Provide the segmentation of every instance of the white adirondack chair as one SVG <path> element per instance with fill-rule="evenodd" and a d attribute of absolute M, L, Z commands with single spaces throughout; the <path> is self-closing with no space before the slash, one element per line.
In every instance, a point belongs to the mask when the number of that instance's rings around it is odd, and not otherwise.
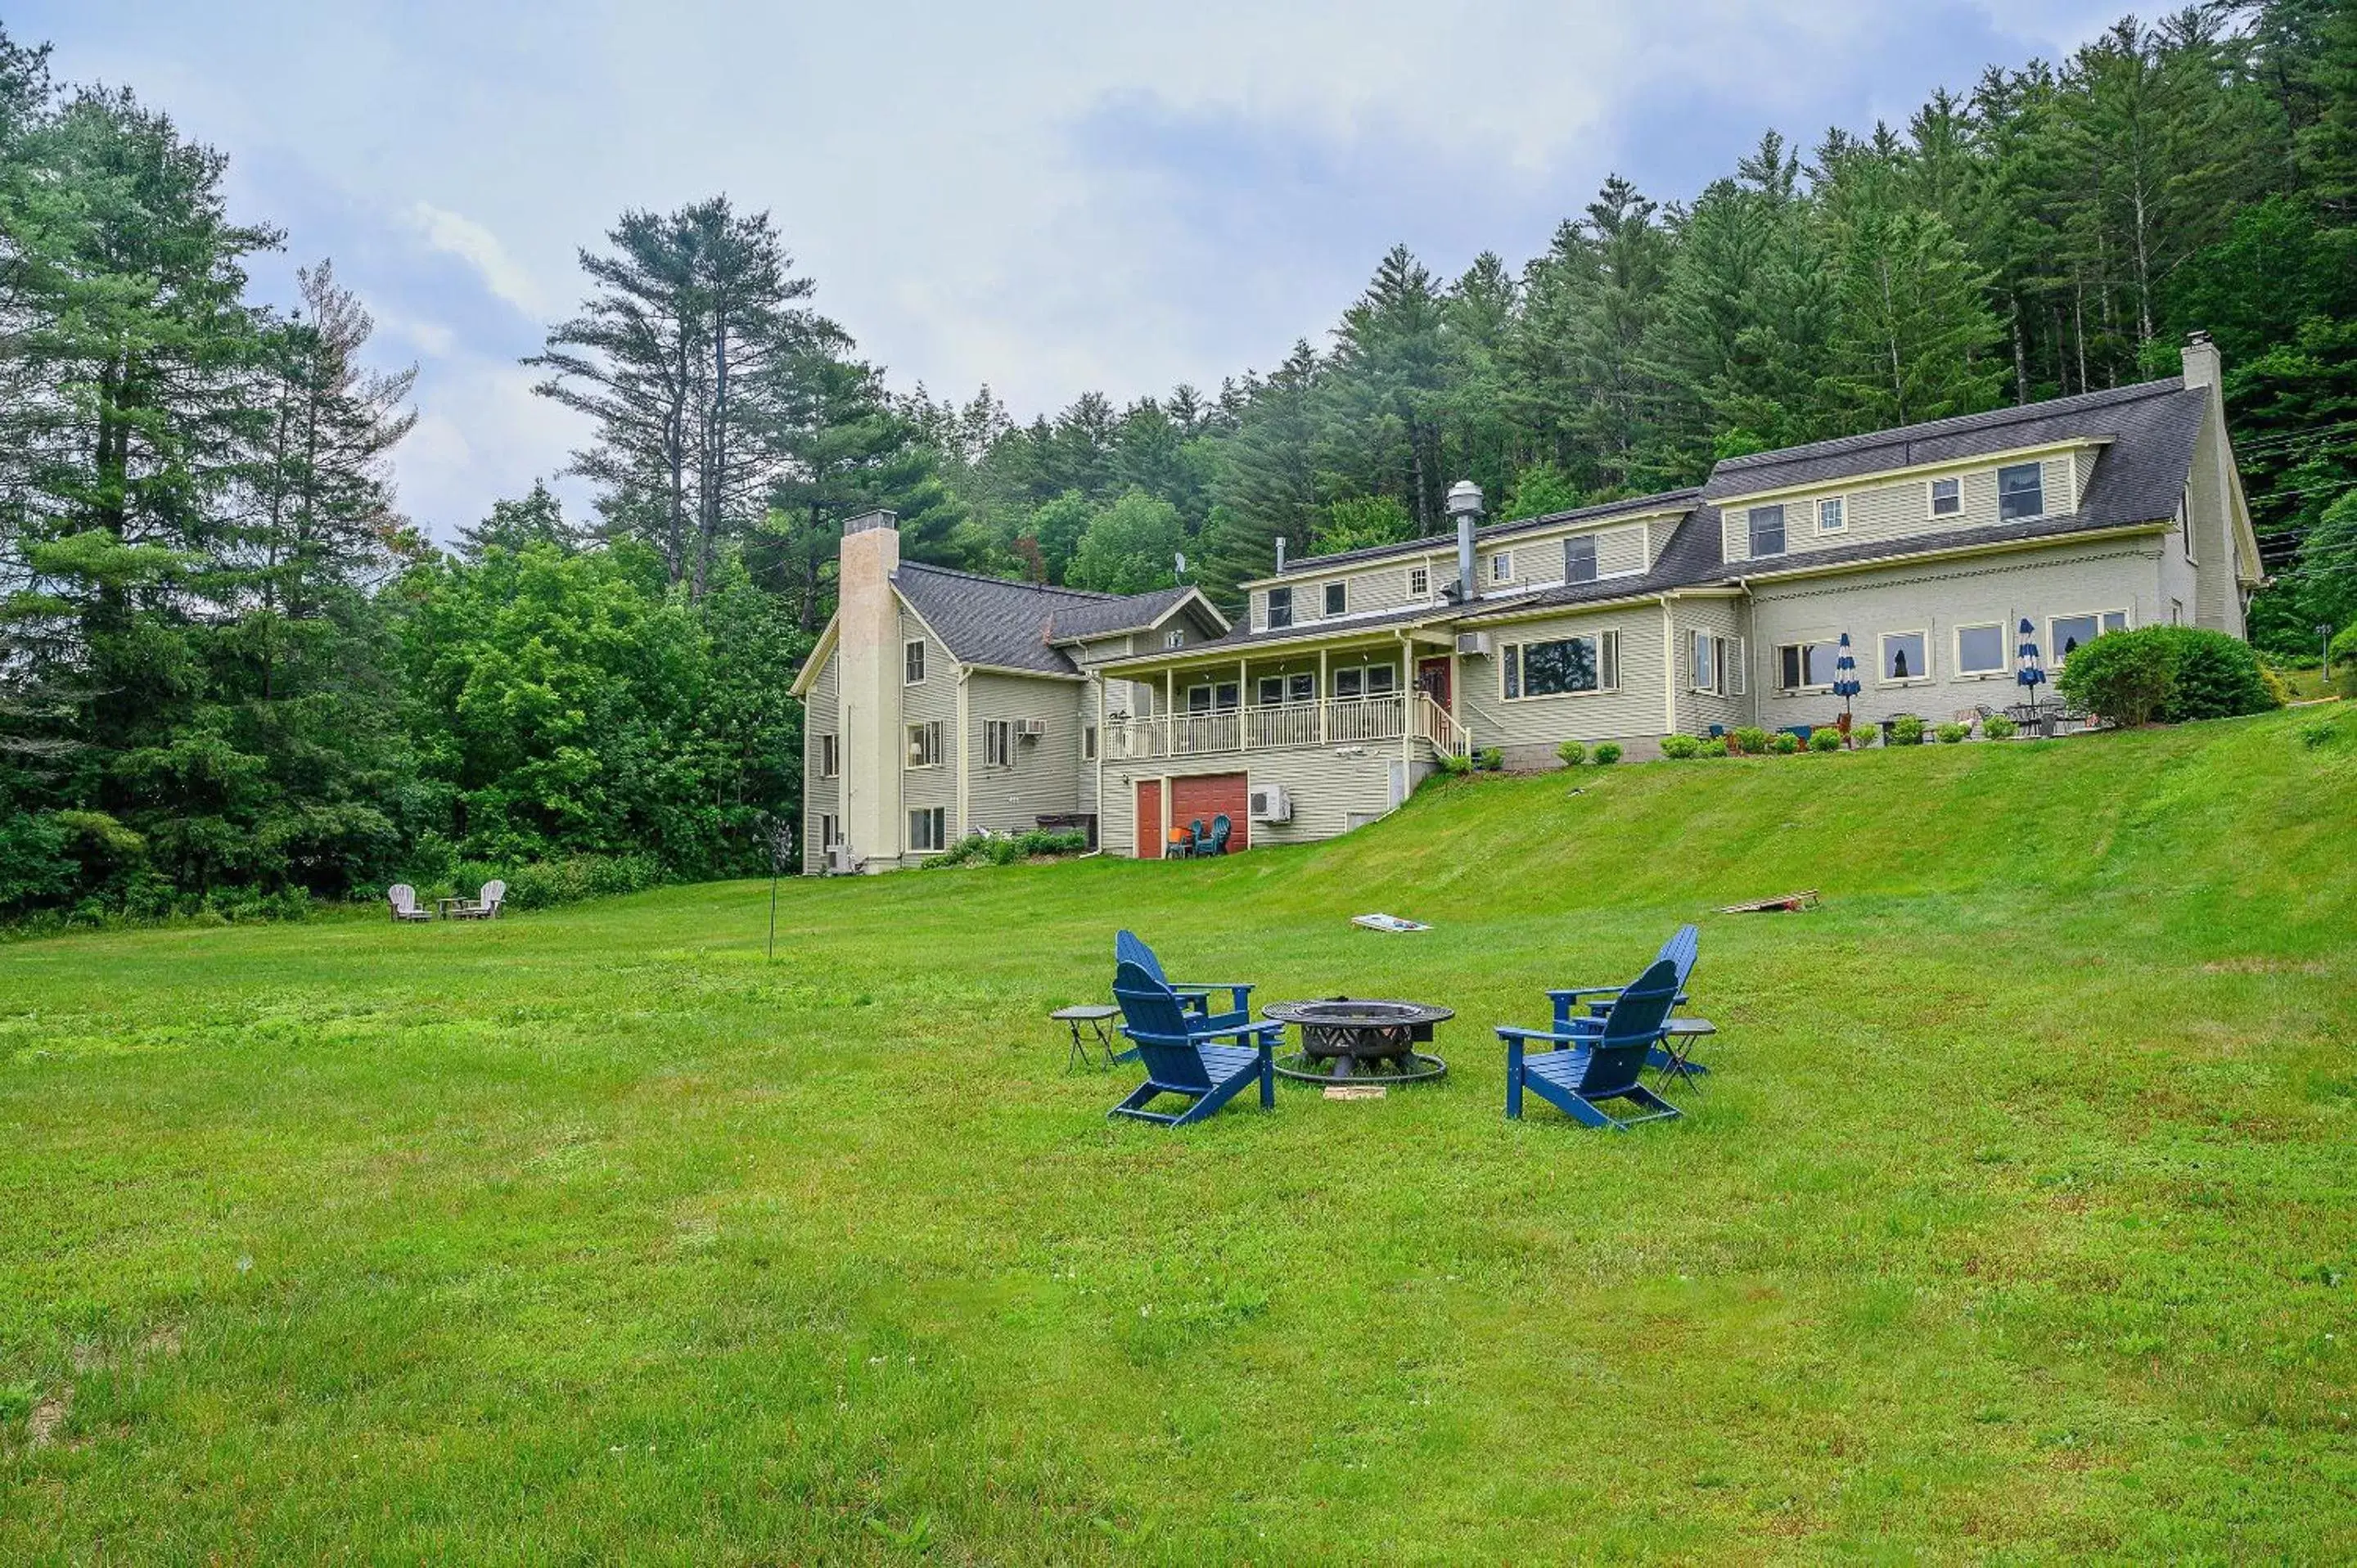
<path fill-rule="evenodd" d="M 396 884 L 388 888 L 386 895 L 393 921 L 429 921 L 434 918 L 431 911 L 419 907 L 414 887 L 405 884 Z"/>

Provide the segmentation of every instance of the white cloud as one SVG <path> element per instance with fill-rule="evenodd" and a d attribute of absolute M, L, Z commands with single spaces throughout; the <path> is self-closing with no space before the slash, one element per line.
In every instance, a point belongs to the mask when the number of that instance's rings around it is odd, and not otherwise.
<path fill-rule="evenodd" d="M 528 271 L 511 254 L 497 234 L 471 218 L 418 200 L 408 209 L 407 220 L 432 249 L 467 262 L 492 294 L 528 317 L 538 318 L 548 313 L 548 297 Z"/>

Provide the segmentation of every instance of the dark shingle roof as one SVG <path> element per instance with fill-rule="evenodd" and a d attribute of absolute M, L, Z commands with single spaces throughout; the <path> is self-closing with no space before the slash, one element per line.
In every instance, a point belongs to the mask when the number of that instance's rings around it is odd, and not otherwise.
<path fill-rule="evenodd" d="M 1647 573 L 1638 575 L 1613 576 L 1539 592 L 1514 602 L 1495 607 L 1482 604 L 1469 607 L 1464 614 L 1469 620 L 1504 611 L 1577 606 L 1726 581 L 1723 561 L 1723 533 L 1719 512 L 1713 507 L 1696 505 L 1684 515 Z"/>
<path fill-rule="evenodd" d="M 1193 589 L 1180 587 L 1132 596 L 1115 596 L 980 575 L 917 563 L 903 563 L 894 573 L 895 587 L 959 661 L 1066 676 L 1079 674 L 1079 665 L 1049 640 L 1111 635 L 1150 626 Z"/>
<path fill-rule="evenodd" d="M 1723 460 L 1716 467 L 1701 493 L 1708 500 L 1867 475 L 1895 468 L 1963 459 L 2083 436 L 2115 436 L 2119 447 L 2146 447 L 2154 436 L 2178 435 L 2177 423 L 2183 421 L 2181 438 L 2187 454 L 2207 392 L 2172 379 Z M 2173 493 L 2161 515 L 2173 511 L 2177 500 Z"/>
<path fill-rule="evenodd" d="M 1583 508 L 1491 524 L 1475 530 L 1476 545 L 1528 532 L 1640 511 L 1667 510 L 1693 501 L 1701 492 L 1692 488 L 1601 503 Z M 1397 555 L 1453 553 L 1457 538 L 1450 532 L 1421 536 L 1416 539 L 1287 561 L 1283 575 L 1321 571 Z"/>

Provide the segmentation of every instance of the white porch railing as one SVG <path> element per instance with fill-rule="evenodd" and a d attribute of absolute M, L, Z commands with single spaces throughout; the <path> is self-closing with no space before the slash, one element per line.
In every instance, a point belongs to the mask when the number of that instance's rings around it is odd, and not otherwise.
<path fill-rule="evenodd" d="M 1410 734 L 1440 750 L 1462 753 L 1469 744 L 1464 730 L 1427 695 L 1418 693 L 1355 698 L 1333 698 L 1216 712 L 1114 720 L 1103 727 L 1104 756 L 1114 761 L 1150 760 L 1266 749 L 1312 747 L 1399 741 Z"/>

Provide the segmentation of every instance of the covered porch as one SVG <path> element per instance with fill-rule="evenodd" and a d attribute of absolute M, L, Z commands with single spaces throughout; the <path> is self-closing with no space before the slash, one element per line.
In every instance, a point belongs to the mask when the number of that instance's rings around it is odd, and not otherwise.
<path fill-rule="evenodd" d="M 1167 657 L 1125 660 L 1099 672 L 1107 684 L 1101 755 L 1114 762 L 1348 746 L 1396 746 L 1412 760 L 1469 753 L 1470 736 L 1457 719 L 1458 671 L 1453 643 L 1445 634 L 1411 628 L 1372 633 L 1361 631 L 1265 648 L 1173 651 Z"/>

